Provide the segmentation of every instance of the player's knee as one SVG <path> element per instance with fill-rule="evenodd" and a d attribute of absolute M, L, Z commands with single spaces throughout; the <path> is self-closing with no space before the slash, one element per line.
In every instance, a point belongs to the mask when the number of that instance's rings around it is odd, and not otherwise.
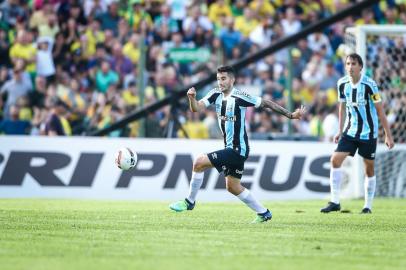
<path fill-rule="evenodd" d="M 227 191 L 233 194 L 236 194 L 236 189 L 233 184 L 231 184 L 227 182 L 226 185 L 226 187 Z"/>
<path fill-rule="evenodd" d="M 374 167 L 374 160 L 372 160 L 364 159 L 364 167 L 365 173 L 367 177 L 370 177 L 374 176 L 375 172 Z"/>
<path fill-rule="evenodd" d="M 241 193 L 241 188 L 239 184 L 227 181 L 226 182 L 226 187 L 227 191 L 234 195 L 239 195 L 237 194 Z"/>
<path fill-rule="evenodd" d="M 374 166 L 372 165 L 367 165 L 365 168 L 365 174 L 369 177 L 370 177 L 374 176 L 375 172 L 374 171 Z"/>
<path fill-rule="evenodd" d="M 205 157 L 204 155 L 200 155 L 194 160 L 193 167 L 193 171 L 197 172 L 201 172 L 203 171 L 205 167 L 204 168 L 205 162 Z"/>
<path fill-rule="evenodd" d="M 342 164 L 342 160 L 337 156 L 333 154 L 331 157 L 330 161 L 333 168 L 339 168 L 341 165 Z"/>

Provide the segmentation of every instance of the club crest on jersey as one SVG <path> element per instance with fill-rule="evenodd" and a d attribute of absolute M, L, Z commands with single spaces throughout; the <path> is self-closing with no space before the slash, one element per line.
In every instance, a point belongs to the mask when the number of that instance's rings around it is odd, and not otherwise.
<path fill-rule="evenodd" d="M 380 97 L 379 93 L 377 93 L 372 95 L 371 94 L 371 98 L 374 102 L 378 102 L 381 101 L 381 97 Z"/>

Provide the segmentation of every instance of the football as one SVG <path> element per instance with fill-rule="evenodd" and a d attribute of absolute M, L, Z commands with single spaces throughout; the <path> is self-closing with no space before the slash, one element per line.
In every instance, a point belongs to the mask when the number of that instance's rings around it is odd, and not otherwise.
<path fill-rule="evenodd" d="M 123 170 L 128 170 L 134 168 L 137 162 L 137 156 L 136 152 L 133 151 L 128 148 L 122 148 L 118 150 L 115 156 L 115 163 L 117 166 L 119 168 Z"/>

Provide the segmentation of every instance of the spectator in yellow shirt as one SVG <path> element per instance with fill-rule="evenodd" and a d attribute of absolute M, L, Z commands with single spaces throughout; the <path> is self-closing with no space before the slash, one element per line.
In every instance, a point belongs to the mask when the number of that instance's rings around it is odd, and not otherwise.
<path fill-rule="evenodd" d="M 361 14 L 361 18 L 355 21 L 355 24 L 358 25 L 376 24 L 376 22 L 374 18 L 374 15 L 372 11 L 373 10 L 363 10 Z"/>
<path fill-rule="evenodd" d="M 134 0 L 132 5 L 132 9 L 130 8 L 126 15 L 126 18 L 128 21 L 133 30 L 138 32 L 141 26 L 141 22 L 144 20 L 150 30 L 153 28 L 153 22 L 149 13 L 145 11 L 145 9 L 142 5 L 142 4 L 141 0 Z"/>
<path fill-rule="evenodd" d="M 87 49 L 88 53 L 90 56 L 94 56 L 96 52 L 96 46 L 99 42 L 99 45 L 105 41 L 105 35 L 103 31 L 101 31 L 100 25 L 100 21 L 96 19 L 90 24 L 89 24 L 86 30 L 85 34 L 87 38 L 87 44 L 88 48 Z"/>
<path fill-rule="evenodd" d="M 321 13 L 321 12 L 323 9 L 323 5 L 320 1 L 304 0 L 305 1 L 301 1 L 298 3 L 301 8 L 302 8 L 304 13 L 304 17 L 307 18 L 313 13 L 316 13 L 316 18 L 314 19 L 317 19 L 317 14 Z"/>
<path fill-rule="evenodd" d="M 140 100 L 137 87 L 135 81 L 131 81 L 128 86 L 128 88 L 123 91 L 121 95 L 122 98 L 126 106 L 134 107 L 134 108 L 138 106 L 140 104 Z"/>
<path fill-rule="evenodd" d="M 140 55 L 139 42 L 139 34 L 135 33 L 134 32 L 131 36 L 131 37 L 128 42 L 124 45 L 123 50 L 123 54 L 129 58 L 134 65 L 137 65 Z"/>
<path fill-rule="evenodd" d="M 161 73 L 156 73 L 154 77 L 154 83 L 150 85 L 145 88 L 145 96 L 148 100 L 148 98 L 157 100 L 161 100 L 165 98 L 167 90 L 166 91 L 165 84 L 165 75 Z"/>
<path fill-rule="evenodd" d="M 192 139 L 208 139 L 209 137 L 209 132 L 208 128 L 199 118 L 199 114 L 193 114 L 192 112 L 188 111 L 187 112 L 187 118 L 186 122 L 182 124 L 182 129 L 178 130 L 177 134 L 179 138 L 184 138 L 185 136 L 184 132 L 182 131 L 185 131 L 189 138 Z"/>
<path fill-rule="evenodd" d="M 275 14 L 275 10 L 270 1 L 266 0 L 253 0 L 249 5 L 249 6 L 254 12 L 258 17 L 258 19 L 267 18 L 274 15 Z"/>
<path fill-rule="evenodd" d="M 343 9 L 349 5 L 349 0 L 323 0 L 321 1 L 324 7 L 332 14 L 333 14 Z"/>
<path fill-rule="evenodd" d="M 51 40 L 54 40 L 56 35 L 60 30 L 58 25 L 57 16 L 54 14 L 50 14 L 47 19 L 48 19 L 46 24 L 42 24 L 38 26 L 39 36 L 40 37 L 49 37 L 53 39 Z"/>
<path fill-rule="evenodd" d="M 32 35 L 29 31 L 24 30 L 20 30 L 17 34 L 16 42 L 10 49 L 10 57 L 14 65 L 18 59 L 23 59 L 26 64 L 26 68 L 25 70 L 31 74 L 35 74 L 36 70 L 36 55 L 37 51 L 33 44 L 31 43 Z"/>
<path fill-rule="evenodd" d="M 226 16 L 224 17 L 228 17 L 232 16 L 231 8 L 229 4 L 226 4 L 224 0 L 217 0 L 217 1 L 213 3 L 209 6 L 208 15 L 209 19 L 214 23 L 218 23 L 219 22 L 221 17 Z"/>
<path fill-rule="evenodd" d="M 252 10 L 248 7 L 244 9 L 244 15 L 242 16 L 237 17 L 235 21 L 235 30 L 241 32 L 244 37 L 249 37 L 250 33 L 259 25 L 259 21 L 256 19 L 256 15 L 253 10 Z"/>

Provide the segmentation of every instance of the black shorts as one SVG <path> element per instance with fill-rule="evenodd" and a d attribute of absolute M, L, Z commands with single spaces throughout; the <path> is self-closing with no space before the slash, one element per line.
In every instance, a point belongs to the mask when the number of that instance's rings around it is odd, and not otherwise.
<path fill-rule="evenodd" d="M 231 148 L 227 148 L 209 153 L 207 155 L 213 166 L 217 169 L 219 173 L 223 171 L 225 176 L 231 176 L 236 178 L 241 179 L 244 169 L 244 163 L 246 158 L 242 156 Z"/>
<path fill-rule="evenodd" d="M 339 141 L 336 149 L 335 152 L 349 152 L 351 156 L 354 156 L 358 148 L 358 154 L 364 158 L 367 159 L 374 160 L 375 158 L 375 154 L 377 146 L 377 140 L 375 139 L 362 141 L 364 140 L 358 140 L 345 135 L 343 135 Z"/>

